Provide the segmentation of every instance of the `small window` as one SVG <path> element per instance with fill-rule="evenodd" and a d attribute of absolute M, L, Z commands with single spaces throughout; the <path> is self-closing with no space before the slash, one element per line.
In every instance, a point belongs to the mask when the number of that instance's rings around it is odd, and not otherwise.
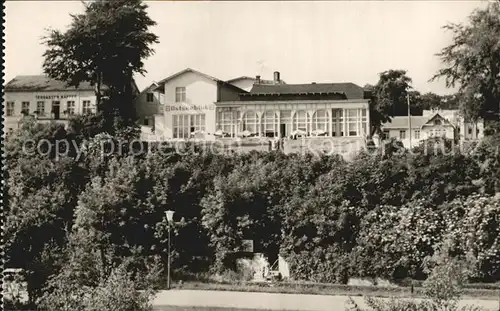
<path fill-rule="evenodd" d="M 401 130 L 399 134 L 400 139 L 406 139 L 406 132 L 405 130 Z"/>
<path fill-rule="evenodd" d="M 28 102 L 22 102 L 22 113 L 25 114 L 29 114 L 29 107 L 30 103 Z"/>
<path fill-rule="evenodd" d="M 148 126 L 149 124 L 149 118 L 147 117 L 145 117 L 143 123 L 143 125 Z"/>
<path fill-rule="evenodd" d="M 434 120 L 434 124 L 437 125 L 441 125 L 442 123 L 443 122 L 439 119 L 435 119 L 437 120 Z"/>
<path fill-rule="evenodd" d="M 472 128 L 469 127 L 468 130 L 468 134 L 470 134 L 470 136 L 473 132 Z"/>
<path fill-rule="evenodd" d="M 82 103 L 82 112 L 84 115 L 87 114 L 91 114 L 92 112 L 90 105 L 90 100 L 84 100 Z"/>
<path fill-rule="evenodd" d="M 153 102 L 154 100 L 154 94 L 152 93 L 148 93 L 146 94 L 147 100 L 146 98 L 147 102 Z"/>
<path fill-rule="evenodd" d="M 175 92 L 175 102 L 185 102 L 186 100 L 186 88 L 184 87 L 176 87 Z"/>
<path fill-rule="evenodd" d="M 6 116 L 13 116 L 14 114 L 14 109 L 15 103 L 13 102 L 7 102 L 6 105 Z"/>
<path fill-rule="evenodd" d="M 383 133 L 383 139 L 388 139 L 390 136 L 390 131 L 388 130 L 384 130 Z"/>
<path fill-rule="evenodd" d="M 416 139 L 420 139 L 420 130 L 415 130 L 414 133 L 414 138 Z"/>
<path fill-rule="evenodd" d="M 37 114 L 40 116 L 44 116 L 45 114 L 45 102 L 43 101 L 38 101 L 37 104 Z"/>
<path fill-rule="evenodd" d="M 75 101 L 67 101 L 67 114 L 70 115 L 70 116 L 75 114 Z"/>

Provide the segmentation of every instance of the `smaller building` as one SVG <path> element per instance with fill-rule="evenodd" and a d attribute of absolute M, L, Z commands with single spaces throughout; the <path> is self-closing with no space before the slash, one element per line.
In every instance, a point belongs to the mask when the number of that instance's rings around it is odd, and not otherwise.
<path fill-rule="evenodd" d="M 460 111 L 456 109 L 443 110 L 441 109 L 437 109 L 433 110 L 423 110 L 423 117 L 429 117 L 437 113 L 438 113 L 449 121 L 455 126 L 456 132 L 456 137 L 461 140 L 472 140 L 481 139 L 484 135 L 484 122 L 480 120 L 477 122 L 466 122 L 462 116 L 460 115 Z"/>
<path fill-rule="evenodd" d="M 67 124 L 70 118 L 76 115 L 90 114 L 96 112 L 96 102 L 95 87 L 87 82 L 82 82 L 78 87 L 68 86 L 65 82 L 50 78 L 44 75 L 19 75 L 7 83 L 4 88 L 4 132 L 7 134 L 17 129 L 23 117 L 28 116 L 35 117 L 38 122 L 55 122 Z M 133 91 L 136 96 L 138 93 L 136 85 L 133 81 Z"/>
<path fill-rule="evenodd" d="M 457 138 L 456 133 L 456 127 L 447 119 L 438 113 L 436 113 L 430 116 L 399 116 L 393 117 L 391 121 L 383 124 L 381 128 L 384 134 L 384 139 L 395 138 L 401 141 L 406 148 L 414 147 L 419 145 L 421 141 L 431 138 L 443 137 L 444 138 L 453 140 Z"/>

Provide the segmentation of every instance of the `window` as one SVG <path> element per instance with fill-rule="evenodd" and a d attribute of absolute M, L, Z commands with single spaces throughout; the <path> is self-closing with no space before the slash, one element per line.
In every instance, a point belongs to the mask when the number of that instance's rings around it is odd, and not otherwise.
<path fill-rule="evenodd" d="M 244 131 L 248 131 L 253 134 L 257 134 L 258 132 L 258 126 L 259 122 L 257 113 L 253 111 L 248 111 L 243 115 L 242 122 L 242 130 Z"/>
<path fill-rule="evenodd" d="M 239 111 L 233 110 L 230 108 L 218 108 L 217 113 L 217 130 L 222 132 L 226 135 L 232 137 L 236 137 L 236 130 L 238 122 L 239 116 Z"/>
<path fill-rule="evenodd" d="M 406 139 L 406 130 L 400 130 L 399 134 L 399 138 L 402 139 Z"/>
<path fill-rule="evenodd" d="M 359 111 L 361 110 L 357 109 L 346 109 L 347 114 L 346 112 L 347 120 L 346 118 L 347 130 L 348 136 L 359 136 L 360 134 L 359 124 L 361 120 Z"/>
<path fill-rule="evenodd" d="M 14 109 L 15 103 L 13 102 L 7 102 L 6 105 L 6 116 L 13 116 L 14 114 Z"/>
<path fill-rule="evenodd" d="M 434 125 L 441 125 L 442 123 L 443 122 L 439 119 L 435 119 L 437 120 L 434 120 Z"/>
<path fill-rule="evenodd" d="M 327 133 L 329 133 L 329 119 L 328 112 L 325 110 L 318 110 L 314 112 L 312 119 L 312 131 L 318 130 L 323 131 Z"/>
<path fill-rule="evenodd" d="M 148 126 L 149 124 L 149 117 L 144 117 L 143 124 L 143 125 Z"/>
<path fill-rule="evenodd" d="M 70 116 L 75 114 L 75 101 L 67 101 L 67 115 L 71 115 Z"/>
<path fill-rule="evenodd" d="M 302 110 L 296 112 L 293 118 L 293 131 L 297 131 L 297 130 L 306 132 L 307 133 L 309 132 L 308 115 L 306 111 Z"/>
<path fill-rule="evenodd" d="M 186 138 L 186 139 L 191 137 L 191 133 L 198 131 L 205 131 L 205 114 L 200 114 L 198 115 L 173 115 L 173 138 Z"/>
<path fill-rule="evenodd" d="M 189 122 L 190 120 L 189 115 L 173 115 L 173 138 L 189 138 L 190 136 L 190 126 Z"/>
<path fill-rule="evenodd" d="M 390 131 L 388 130 L 384 130 L 383 133 L 383 139 L 388 139 L 390 136 Z"/>
<path fill-rule="evenodd" d="M 84 100 L 82 103 L 82 112 L 85 116 L 85 114 L 89 114 L 92 113 L 92 110 L 90 106 L 90 100 Z"/>
<path fill-rule="evenodd" d="M 263 114 L 262 119 L 262 127 L 261 132 L 263 132 L 266 137 L 274 137 L 278 136 L 278 116 L 276 112 L 274 111 L 267 111 Z"/>
<path fill-rule="evenodd" d="M 175 92 L 175 102 L 186 102 L 186 88 L 184 87 L 176 87 Z"/>
<path fill-rule="evenodd" d="M 27 102 L 22 102 L 22 113 L 27 114 L 29 114 L 29 104 L 31 103 Z"/>
<path fill-rule="evenodd" d="M 416 139 L 420 139 L 420 130 L 415 130 L 414 133 L 414 138 Z"/>
<path fill-rule="evenodd" d="M 332 136 L 338 136 L 336 137 L 344 136 L 344 127 L 343 125 L 344 121 L 343 114 L 343 110 L 341 109 L 333 109 L 332 112 Z"/>
<path fill-rule="evenodd" d="M 191 115 L 191 128 L 190 126 L 191 133 L 196 132 L 205 132 L 205 114 L 201 114 L 197 115 Z"/>
<path fill-rule="evenodd" d="M 153 102 L 154 100 L 154 94 L 152 93 L 147 93 L 146 96 L 146 101 L 149 102 Z"/>
<path fill-rule="evenodd" d="M 45 102 L 43 101 L 38 101 L 37 104 L 37 111 L 39 116 L 44 116 L 45 114 Z"/>

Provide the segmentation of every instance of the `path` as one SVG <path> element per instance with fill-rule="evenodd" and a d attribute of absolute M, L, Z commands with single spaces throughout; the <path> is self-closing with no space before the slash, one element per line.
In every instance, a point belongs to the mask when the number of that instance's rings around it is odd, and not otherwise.
<path fill-rule="evenodd" d="M 208 291 L 204 290 L 173 290 L 167 291 L 165 290 L 158 293 L 152 304 L 156 307 L 163 305 L 186 306 L 211 307 L 226 307 L 252 309 L 281 310 L 320 311 L 344 311 L 348 296 L 336 296 L 301 294 L 284 294 L 253 292 Z M 459 305 L 468 305 L 472 304 L 479 305 L 489 310 L 494 311 L 499 310 L 499 304 L 498 300 L 462 300 Z M 352 297 L 361 306 L 365 306 L 362 297 Z"/>

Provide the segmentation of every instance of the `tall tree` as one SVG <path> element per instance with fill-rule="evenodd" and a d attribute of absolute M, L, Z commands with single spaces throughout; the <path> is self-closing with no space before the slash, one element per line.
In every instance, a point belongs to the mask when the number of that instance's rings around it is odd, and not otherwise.
<path fill-rule="evenodd" d="M 77 86 L 82 82 L 86 81 L 95 86 L 98 109 L 102 112 L 103 86 L 107 87 L 109 97 L 113 99 L 108 105 L 115 106 L 110 109 L 106 109 L 108 113 L 116 113 L 126 119 L 134 119 L 134 110 L 132 104 L 132 89 L 133 73 L 145 74 L 143 59 L 155 53 L 150 44 L 158 43 L 158 37 L 147 30 L 156 24 L 148 15 L 146 11 L 147 6 L 139 0 L 120 0 L 114 1 L 98 0 L 85 5 L 85 10 L 83 14 L 72 15 L 72 23 L 66 31 L 52 30 L 44 41 L 47 47 L 44 57 L 43 69 L 50 77 L 64 81 L 73 86 Z"/>
<path fill-rule="evenodd" d="M 406 95 L 411 88 L 412 79 L 406 75 L 406 70 L 388 70 L 379 74 L 380 76 L 378 83 L 373 88 L 370 109 L 370 114 L 372 126 L 372 135 L 380 128 L 381 124 L 390 121 L 392 117 L 401 113 L 402 108 L 407 109 Z"/>
<path fill-rule="evenodd" d="M 477 9 L 469 16 L 469 24 L 449 24 L 443 27 L 453 33 L 453 43 L 444 48 L 438 55 L 446 66 L 434 75 L 431 80 L 446 77 L 446 86 L 453 87 L 458 83 L 462 94 L 461 109 L 466 117 L 472 121 L 482 118 L 486 121 L 499 121 L 500 89 L 500 2 L 490 2 L 485 9 Z"/>

